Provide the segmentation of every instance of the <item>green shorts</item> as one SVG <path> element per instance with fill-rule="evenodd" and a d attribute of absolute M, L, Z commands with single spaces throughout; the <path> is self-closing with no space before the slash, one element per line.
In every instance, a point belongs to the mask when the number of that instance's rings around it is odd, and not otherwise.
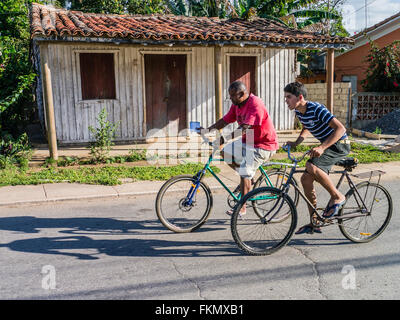
<path fill-rule="evenodd" d="M 324 152 L 320 157 L 315 157 L 307 161 L 311 163 L 322 170 L 327 173 L 331 170 L 332 166 L 347 155 L 349 154 L 350 150 L 350 142 L 348 139 L 344 139 L 338 141 L 327 149 Z"/>

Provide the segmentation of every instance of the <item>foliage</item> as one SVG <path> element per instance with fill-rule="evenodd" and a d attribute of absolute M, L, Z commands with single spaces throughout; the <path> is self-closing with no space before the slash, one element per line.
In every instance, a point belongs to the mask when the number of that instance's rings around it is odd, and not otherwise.
<path fill-rule="evenodd" d="M 165 0 L 71 0 L 59 0 L 58 3 L 59 6 L 73 10 L 78 10 L 86 12 L 90 12 L 110 14 L 141 14 L 164 13 L 166 8 Z"/>
<path fill-rule="evenodd" d="M 370 92 L 400 92 L 400 41 L 397 40 L 383 48 L 379 48 L 377 44 L 373 41 L 369 42 L 371 50 L 366 58 L 366 62 L 369 64 L 366 77 L 361 83 L 365 91 Z"/>
<path fill-rule="evenodd" d="M 400 153 L 389 152 L 381 150 L 375 146 L 353 142 L 351 142 L 351 150 L 348 156 L 357 158 L 360 164 L 377 163 L 395 161 L 400 161 Z M 296 147 L 296 149 L 292 151 L 299 155 L 319 145 L 307 145 L 303 144 Z M 299 167 L 304 167 L 306 162 L 310 158 L 306 157 L 303 161 L 299 163 Z M 280 159 L 279 162 L 288 163 L 292 161 L 286 158 L 284 159 Z M 281 148 L 276 152 L 281 153 L 287 153 Z"/>
<path fill-rule="evenodd" d="M 10 134 L 4 133 L 1 138 L 0 143 L 0 168 L 4 169 L 12 165 L 18 165 L 24 168 L 27 168 L 29 160 L 32 154 L 32 151 L 30 146 L 28 140 L 26 133 L 22 134 L 15 140 Z"/>
<path fill-rule="evenodd" d="M 90 148 L 90 154 L 94 162 L 105 162 L 109 153 L 111 148 L 114 144 L 112 141 L 115 135 L 115 132 L 119 124 L 114 124 L 107 120 L 108 113 L 105 107 L 100 112 L 97 118 L 98 125 L 99 126 L 95 128 L 89 125 L 89 130 L 94 137 L 95 141 L 91 143 Z"/>
<path fill-rule="evenodd" d="M 16 136 L 22 133 L 27 123 L 31 122 L 35 112 L 32 87 L 35 77 L 29 58 L 29 30 L 28 7 L 34 0 L 4 0 L 0 2 L 0 130 L 5 130 Z"/>

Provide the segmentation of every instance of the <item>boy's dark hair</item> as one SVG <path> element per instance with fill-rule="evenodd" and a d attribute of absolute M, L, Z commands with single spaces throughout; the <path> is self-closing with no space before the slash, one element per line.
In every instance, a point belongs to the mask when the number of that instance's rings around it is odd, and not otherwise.
<path fill-rule="evenodd" d="M 284 91 L 292 94 L 296 96 L 297 97 L 299 97 L 300 93 L 305 99 L 307 95 L 307 91 L 306 89 L 302 83 L 297 81 L 288 84 L 285 86 Z"/>

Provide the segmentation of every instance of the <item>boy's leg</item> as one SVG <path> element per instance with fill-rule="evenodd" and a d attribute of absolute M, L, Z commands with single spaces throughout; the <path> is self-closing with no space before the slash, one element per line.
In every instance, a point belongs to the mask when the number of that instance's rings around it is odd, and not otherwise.
<path fill-rule="evenodd" d="M 314 186 L 315 177 L 307 172 L 305 172 L 301 177 L 301 182 L 303 187 L 304 193 L 306 197 L 315 208 L 317 205 L 317 201 L 316 192 Z M 310 214 L 314 213 L 313 212 L 313 208 L 311 208 L 308 204 L 308 209 Z"/>
<path fill-rule="evenodd" d="M 307 172 L 312 175 L 314 179 L 318 182 L 327 190 L 331 197 L 331 199 L 329 205 L 331 205 L 343 202 L 345 200 L 345 196 L 338 190 L 336 188 L 332 181 L 326 172 L 325 172 L 310 162 L 307 162 L 306 165 Z"/>

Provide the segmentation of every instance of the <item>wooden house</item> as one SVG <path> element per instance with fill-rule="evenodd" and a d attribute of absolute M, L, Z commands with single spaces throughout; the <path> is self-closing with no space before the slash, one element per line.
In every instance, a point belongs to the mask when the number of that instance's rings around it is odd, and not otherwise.
<path fill-rule="evenodd" d="M 102 107 L 107 109 L 110 122 L 119 123 L 116 140 L 127 141 L 145 139 L 151 129 L 164 129 L 167 134 L 174 135 L 188 128 L 191 121 L 199 121 L 203 127 L 209 126 L 221 117 L 231 106 L 227 91 L 229 84 L 236 79 L 242 79 L 254 94 L 258 95 L 264 102 L 273 120 L 277 130 L 293 129 L 294 116 L 284 104 L 283 86 L 296 79 L 296 49 L 303 48 L 337 49 L 350 46 L 352 39 L 333 37 L 291 29 L 278 22 L 259 18 L 249 20 L 161 15 L 140 16 L 136 15 L 107 15 L 64 10 L 33 3 L 31 10 L 31 31 L 34 59 L 40 79 L 37 91 L 39 114 L 47 129 L 58 144 L 87 142 L 91 140 L 88 127 L 96 125 L 96 118 Z"/>

